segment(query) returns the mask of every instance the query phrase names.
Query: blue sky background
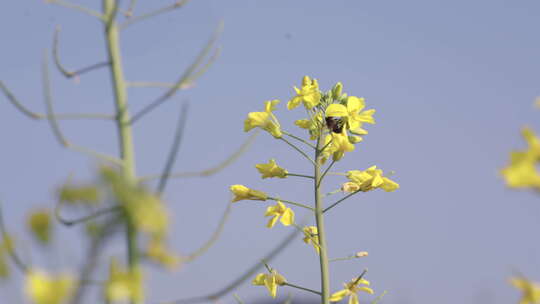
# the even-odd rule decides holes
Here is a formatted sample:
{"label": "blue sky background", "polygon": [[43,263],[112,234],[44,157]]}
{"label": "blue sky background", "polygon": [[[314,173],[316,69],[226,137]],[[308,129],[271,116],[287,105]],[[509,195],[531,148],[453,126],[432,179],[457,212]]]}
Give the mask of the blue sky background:
{"label": "blue sky background", "polygon": [[[220,42],[224,50],[220,59],[192,90],[183,91],[137,124],[134,130],[139,176],[161,171],[172,138],[181,101],[190,101],[190,116],[176,171],[205,169],[222,161],[249,136],[241,131],[246,113],[261,110],[265,100],[278,98],[284,102],[276,112],[284,129],[300,134],[292,122],[304,116],[302,110],[287,112],[285,105],[304,74],[317,78],[325,90],[340,80],[348,94],[365,97],[369,108],[376,108],[376,123],[354,153],[348,154],[334,170],[364,169],[375,164],[387,171],[395,171],[394,179],[402,186],[396,193],[372,192],[360,195],[328,213],[330,257],[341,257],[364,249],[370,252],[369,258],[331,264],[333,291],[367,267],[375,292],[389,291],[381,303],[517,303],[518,293],[506,281],[518,271],[540,281],[540,244],[535,237],[540,228],[540,200],[537,194],[507,190],[497,171],[507,163],[509,150],[525,147],[518,132],[524,124],[540,131],[540,113],[531,106],[539,90],[540,52],[540,2],[529,0],[427,1],[299,1],[193,0],[182,9],[128,28],[121,34],[126,77],[130,81],[174,81],[191,62],[221,19],[226,27]],[[0,78],[29,108],[44,112],[40,71],[43,48],[51,48],[54,26],[62,25],[60,52],[67,67],[80,67],[106,59],[101,24],[88,16],[38,1],[6,1],[0,5]],[[30,121],[0,96],[0,192],[9,228],[25,239],[24,218],[30,208],[54,203],[54,189],[72,173],[79,182],[93,178],[96,162],[59,146],[45,121]],[[264,133],[239,162],[213,177],[171,181],[165,198],[174,215],[170,246],[181,252],[192,252],[210,235],[231,196],[227,187],[238,182],[288,199],[309,202],[312,194],[310,184],[298,179],[261,180],[253,165],[274,158],[291,172],[309,173],[309,164],[287,147]],[[237,203],[221,239],[209,253],[174,274],[152,271],[148,275],[148,303],[194,296],[220,288],[276,245],[290,230],[281,226],[267,230],[263,216],[266,204],[254,202]],[[79,84],[53,71],[53,92],[58,112],[109,112],[113,111],[109,71],[101,70],[82,76]],[[49,270],[68,269],[78,264],[82,243],[76,230],[59,229],[54,251],[42,255],[27,238],[22,255]],[[317,289],[319,268],[315,251],[298,240],[271,264],[293,282]],[[71,141],[105,152],[117,153],[113,123],[90,121],[64,121],[60,124]],[[163,90],[134,88],[129,91],[130,107],[135,111],[159,96]],[[267,296],[265,289],[244,284],[237,292],[248,303]],[[0,288],[1,299],[20,302],[19,283],[10,282]],[[136,13],[158,8],[173,1],[139,1]],[[123,255],[124,243],[117,240],[108,253]],[[73,1],[99,10],[99,1]],[[342,180],[331,178],[327,190],[334,190]],[[293,289],[296,299],[305,295]]]}

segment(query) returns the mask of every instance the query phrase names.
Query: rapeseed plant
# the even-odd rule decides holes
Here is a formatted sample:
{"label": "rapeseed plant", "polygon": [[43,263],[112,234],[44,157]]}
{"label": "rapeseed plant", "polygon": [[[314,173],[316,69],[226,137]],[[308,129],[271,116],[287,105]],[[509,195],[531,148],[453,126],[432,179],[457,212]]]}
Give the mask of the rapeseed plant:
{"label": "rapeseed plant", "polygon": [[[275,114],[279,100],[265,101],[264,112],[250,112],[244,123],[244,131],[249,131],[255,128],[259,128],[267,132],[277,140],[284,142],[302,155],[313,167],[313,175],[295,174],[277,165],[276,160],[272,159],[267,163],[255,165],[262,178],[286,178],[292,176],[305,178],[313,180],[314,198],[314,205],[308,205],[274,197],[260,190],[254,190],[242,185],[234,185],[229,188],[234,195],[232,202],[243,200],[277,201],[276,205],[267,207],[265,216],[272,216],[267,224],[267,228],[272,228],[279,219],[284,226],[291,226],[303,232],[305,244],[312,244],[319,257],[321,272],[321,287],[320,291],[310,289],[289,283],[276,269],[271,268],[267,265],[268,273],[259,273],[251,283],[266,287],[272,297],[276,297],[278,286],[289,286],[320,295],[322,304],[326,304],[349,297],[349,304],[359,304],[357,292],[362,291],[373,294],[369,281],[364,279],[365,272],[345,285],[345,289],[330,294],[330,285],[329,260],[327,255],[328,245],[326,237],[324,218],[325,213],[351,196],[360,192],[366,192],[380,188],[388,192],[392,192],[399,188],[399,184],[383,175],[383,171],[374,165],[365,170],[352,170],[342,173],[331,174],[346,176],[348,180],[342,184],[341,189],[329,193],[329,195],[339,192],[347,193],[346,196],[329,205],[324,204],[321,190],[324,180],[332,166],[347,154],[354,151],[356,146],[368,132],[363,128],[365,124],[375,124],[373,109],[365,110],[365,98],[350,96],[342,92],[344,86],[339,82],[328,92],[321,91],[317,80],[305,75],[300,88],[294,87],[295,95],[287,102],[287,109],[291,110],[303,105],[308,117],[294,122],[297,127],[308,131],[309,140],[306,140],[283,129]],[[295,221],[293,208],[285,206],[290,205],[306,209],[313,213],[316,225],[300,227]],[[310,148],[314,155],[311,156],[286,138],[291,138]],[[357,258],[367,256],[367,252],[360,252],[349,258]],[[331,164],[324,166],[331,157]]]}

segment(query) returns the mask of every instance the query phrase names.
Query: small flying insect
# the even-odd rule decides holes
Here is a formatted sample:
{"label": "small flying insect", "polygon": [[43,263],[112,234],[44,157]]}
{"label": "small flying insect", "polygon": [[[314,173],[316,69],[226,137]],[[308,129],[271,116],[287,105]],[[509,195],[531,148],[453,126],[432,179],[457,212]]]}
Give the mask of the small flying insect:
{"label": "small flying insect", "polygon": [[340,117],[334,117],[330,116],[325,118],[326,124],[326,125],[328,128],[330,130],[335,133],[342,133],[343,128],[345,123],[343,119]]}

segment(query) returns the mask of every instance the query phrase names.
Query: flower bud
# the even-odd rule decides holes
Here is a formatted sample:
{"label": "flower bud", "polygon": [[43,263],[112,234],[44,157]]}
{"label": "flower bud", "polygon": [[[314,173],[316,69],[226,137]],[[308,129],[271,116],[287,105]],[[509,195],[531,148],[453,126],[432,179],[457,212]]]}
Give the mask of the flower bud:
{"label": "flower bud", "polygon": [[339,83],[336,83],[332,90],[333,98],[333,99],[338,100],[340,99],[342,92],[343,86],[341,82],[337,82]]}

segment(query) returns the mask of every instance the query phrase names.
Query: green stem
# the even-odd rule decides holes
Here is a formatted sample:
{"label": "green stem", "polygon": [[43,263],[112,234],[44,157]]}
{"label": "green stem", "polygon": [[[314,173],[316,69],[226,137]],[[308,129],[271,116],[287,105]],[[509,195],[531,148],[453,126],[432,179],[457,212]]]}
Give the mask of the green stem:
{"label": "green stem", "polygon": [[323,213],[323,202],[320,189],[320,183],[322,179],[321,168],[322,153],[320,152],[322,147],[323,141],[320,135],[318,136],[315,156],[314,177],[315,175],[314,184],[315,208],[316,223],[318,234],[320,249],[319,253],[321,274],[321,304],[329,304],[330,289],[329,270],[329,265],[327,253],[327,247]]}
{"label": "green stem", "polygon": [[[131,126],[129,122],[131,118],[128,109],[126,83],[123,73],[122,61],[120,49],[119,29],[115,20],[118,4],[116,0],[103,0],[104,17],[106,15],[105,29],[107,53],[110,66],[113,85],[116,113],[116,122],[119,136],[120,150],[120,155],[123,162],[122,172],[126,179],[135,183],[136,181],[136,173],[134,151]],[[132,222],[128,219],[126,232],[127,236],[127,247],[128,263],[130,268],[136,268],[139,262],[137,251],[137,237],[135,228]]]}
{"label": "green stem", "polygon": [[315,209],[309,206],[299,203],[291,201],[281,199],[272,197],[267,197],[267,199],[276,201],[280,201],[280,202],[293,205],[307,209],[312,210],[310,211],[315,211]]}

